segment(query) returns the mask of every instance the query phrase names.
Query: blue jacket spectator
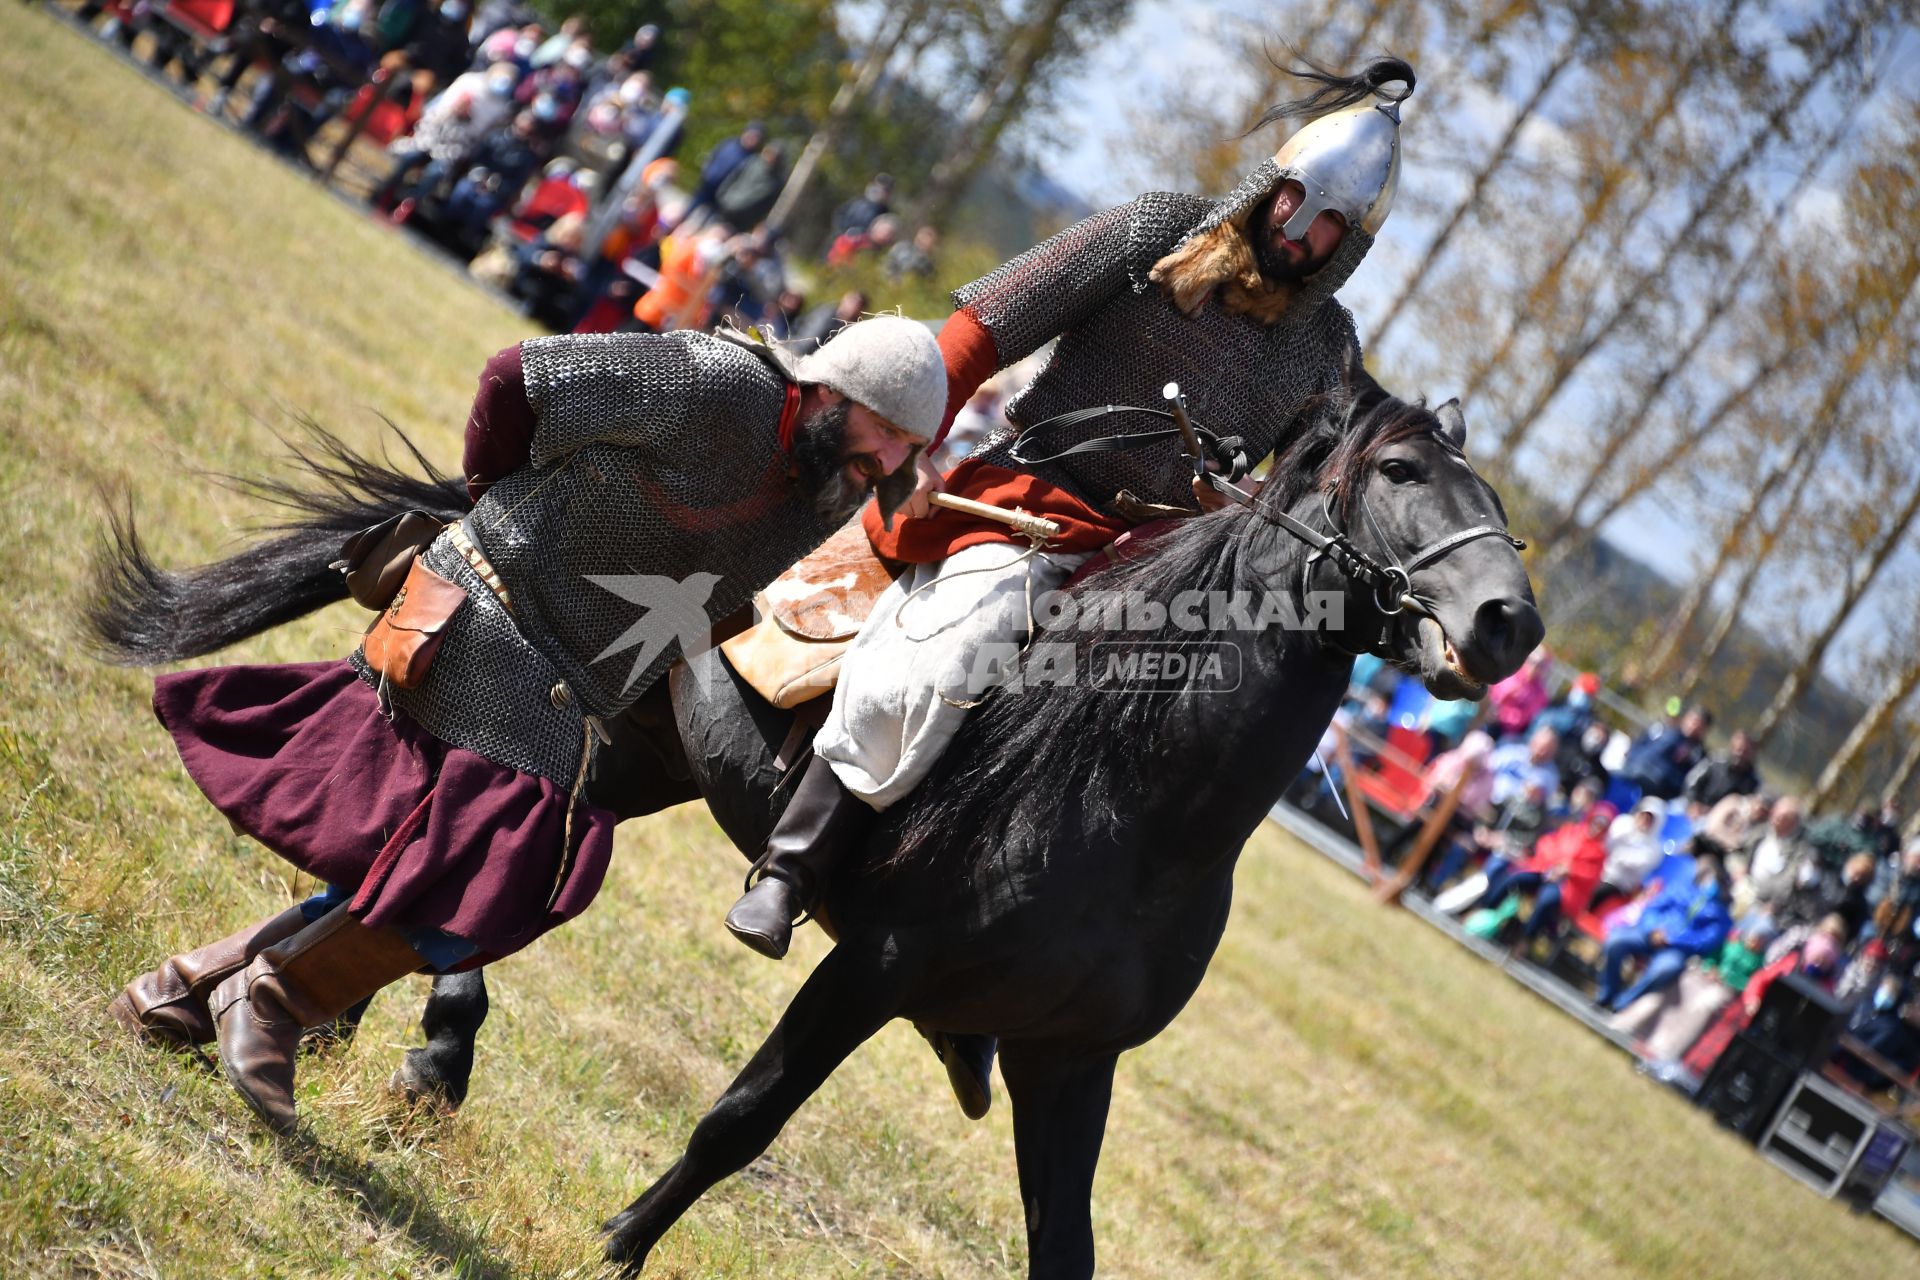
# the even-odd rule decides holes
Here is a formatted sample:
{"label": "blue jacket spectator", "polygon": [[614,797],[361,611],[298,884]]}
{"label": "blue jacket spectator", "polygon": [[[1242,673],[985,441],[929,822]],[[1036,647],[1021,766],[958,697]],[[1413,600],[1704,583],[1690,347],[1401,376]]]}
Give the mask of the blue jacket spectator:
{"label": "blue jacket spectator", "polygon": [[1703,741],[1710,719],[1703,708],[1694,707],[1688,709],[1676,725],[1664,721],[1653,726],[1632,742],[1617,776],[1640,787],[1643,794],[1670,801],[1681,795],[1689,774],[1706,755]]}
{"label": "blue jacket spectator", "polygon": [[[1663,990],[1678,980],[1690,957],[1709,953],[1723,945],[1732,927],[1725,888],[1720,883],[1717,866],[1711,859],[1699,859],[1693,879],[1665,884],[1633,923],[1610,931],[1603,949],[1601,984],[1595,1002],[1617,1013],[1647,993]],[[1646,961],[1640,977],[1631,987],[1621,990],[1625,963],[1636,956]]]}
{"label": "blue jacket spectator", "polygon": [[1529,785],[1538,786],[1546,798],[1551,798],[1559,787],[1559,776],[1555,761],[1559,742],[1552,730],[1541,728],[1535,730],[1524,743],[1509,743],[1498,748],[1489,756],[1488,767],[1493,776],[1491,800],[1496,806],[1522,794]]}

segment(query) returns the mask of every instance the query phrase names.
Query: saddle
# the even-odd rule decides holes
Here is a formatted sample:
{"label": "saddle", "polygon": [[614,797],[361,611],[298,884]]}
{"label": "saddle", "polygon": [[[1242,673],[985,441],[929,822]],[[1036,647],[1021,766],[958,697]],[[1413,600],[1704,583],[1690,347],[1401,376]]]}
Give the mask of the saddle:
{"label": "saddle", "polygon": [[859,520],[848,524],[754,597],[757,622],[718,646],[727,662],[757,693],[779,709],[792,709],[832,691],[836,684],[841,657],[898,573],[876,555]]}

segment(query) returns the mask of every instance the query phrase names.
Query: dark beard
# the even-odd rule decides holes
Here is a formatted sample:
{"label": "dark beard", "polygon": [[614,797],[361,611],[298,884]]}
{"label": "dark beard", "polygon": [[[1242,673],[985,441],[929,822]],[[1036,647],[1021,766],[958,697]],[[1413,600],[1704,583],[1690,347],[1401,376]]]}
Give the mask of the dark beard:
{"label": "dark beard", "polygon": [[856,479],[849,473],[846,441],[852,402],[845,400],[818,408],[803,421],[794,436],[793,455],[801,488],[812,497],[817,512],[836,526],[847,522],[865,502],[871,483],[864,478]]}
{"label": "dark beard", "polygon": [[1287,260],[1273,245],[1272,240],[1263,236],[1259,241],[1256,255],[1262,276],[1272,284],[1294,284],[1304,279],[1325,263],[1310,257],[1297,263]]}

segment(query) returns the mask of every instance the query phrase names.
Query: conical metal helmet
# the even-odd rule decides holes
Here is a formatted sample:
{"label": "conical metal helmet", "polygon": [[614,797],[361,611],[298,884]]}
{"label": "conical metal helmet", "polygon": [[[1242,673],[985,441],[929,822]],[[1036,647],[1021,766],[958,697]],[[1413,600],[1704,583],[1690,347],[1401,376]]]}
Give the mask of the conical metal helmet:
{"label": "conical metal helmet", "polygon": [[1314,218],[1327,209],[1342,214],[1348,226],[1376,236],[1390,210],[1397,186],[1400,163],[1399,132],[1401,95],[1377,90],[1378,100],[1362,102],[1311,120],[1292,135],[1274,156],[1282,180],[1299,180],[1305,191],[1304,199],[1284,225],[1283,234],[1291,240],[1302,240]]}

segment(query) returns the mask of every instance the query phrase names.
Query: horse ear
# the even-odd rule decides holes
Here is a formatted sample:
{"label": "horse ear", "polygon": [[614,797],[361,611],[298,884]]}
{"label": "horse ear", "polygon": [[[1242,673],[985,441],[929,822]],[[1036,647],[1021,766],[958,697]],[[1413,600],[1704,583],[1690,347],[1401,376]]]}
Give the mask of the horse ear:
{"label": "horse ear", "polygon": [[1444,433],[1454,446],[1464,451],[1466,436],[1466,422],[1458,399],[1453,397],[1433,410]]}

